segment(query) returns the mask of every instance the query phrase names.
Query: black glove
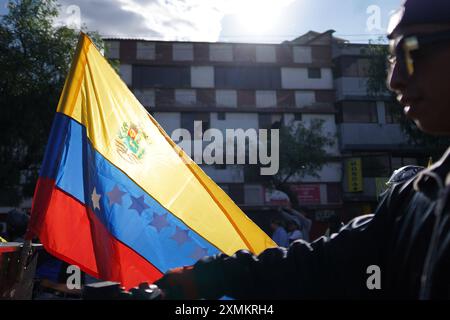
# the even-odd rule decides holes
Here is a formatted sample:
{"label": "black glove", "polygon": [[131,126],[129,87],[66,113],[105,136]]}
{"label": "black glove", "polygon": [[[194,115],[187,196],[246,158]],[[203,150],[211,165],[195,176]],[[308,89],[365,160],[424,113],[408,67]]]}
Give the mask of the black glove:
{"label": "black glove", "polygon": [[198,285],[195,277],[193,267],[192,266],[188,267],[183,267],[170,270],[160,279],[154,283],[162,290],[163,299],[178,300],[184,299],[191,300],[197,299],[201,298],[197,286]]}

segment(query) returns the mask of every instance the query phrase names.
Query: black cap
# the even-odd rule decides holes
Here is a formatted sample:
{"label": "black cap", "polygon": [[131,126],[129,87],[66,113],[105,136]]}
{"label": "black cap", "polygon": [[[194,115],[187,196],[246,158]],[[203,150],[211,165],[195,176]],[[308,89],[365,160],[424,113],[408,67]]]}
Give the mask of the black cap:
{"label": "black cap", "polygon": [[413,25],[430,24],[450,24],[450,1],[446,0],[406,0],[397,12],[391,19],[388,30],[389,37],[391,36],[400,28]]}

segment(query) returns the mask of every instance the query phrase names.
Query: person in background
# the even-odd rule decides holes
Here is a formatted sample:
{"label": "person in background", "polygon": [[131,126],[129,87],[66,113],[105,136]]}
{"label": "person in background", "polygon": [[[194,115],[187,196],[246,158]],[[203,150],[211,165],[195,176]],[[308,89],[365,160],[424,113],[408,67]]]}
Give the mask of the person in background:
{"label": "person in background", "polygon": [[277,219],[273,219],[271,222],[271,228],[273,232],[272,239],[279,247],[288,247],[289,245],[289,239],[288,235],[281,222],[281,220]]}
{"label": "person in background", "polygon": [[283,208],[283,210],[296,217],[295,221],[296,220],[298,220],[300,229],[303,235],[303,240],[307,241],[308,243],[310,240],[310,232],[312,225],[312,221],[303,213],[298,211],[291,208]]}
{"label": "person in background", "polygon": [[289,240],[289,244],[297,240],[304,240],[303,234],[300,229],[300,228],[296,222],[294,221],[289,221],[287,224],[288,236]]}

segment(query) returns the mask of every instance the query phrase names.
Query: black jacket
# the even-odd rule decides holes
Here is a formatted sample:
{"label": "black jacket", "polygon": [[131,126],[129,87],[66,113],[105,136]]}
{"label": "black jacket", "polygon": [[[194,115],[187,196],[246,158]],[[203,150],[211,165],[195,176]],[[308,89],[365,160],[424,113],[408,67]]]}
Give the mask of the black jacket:
{"label": "black jacket", "polygon": [[[422,171],[415,177],[408,179],[399,179],[405,172],[397,173],[390,188],[385,194],[374,215],[363,216],[355,219],[329,238],[323,237],[311,243],[296,241],[287,249],[282,248],[268,249],[257,257],[245,251],[241,251],[230,257],[222,254],[204,259],[196,263],[194,270],[200,292],[204,298],[215,298],[225,295],[240,299],[325,299],[329,298],[396,299],[450,299],[450,214],[449,201],[450,179],[450,148],[441,160],[432,167]],[[371,266],[380,267],[381,289],[369,289],[367,283],[374,272]]]}

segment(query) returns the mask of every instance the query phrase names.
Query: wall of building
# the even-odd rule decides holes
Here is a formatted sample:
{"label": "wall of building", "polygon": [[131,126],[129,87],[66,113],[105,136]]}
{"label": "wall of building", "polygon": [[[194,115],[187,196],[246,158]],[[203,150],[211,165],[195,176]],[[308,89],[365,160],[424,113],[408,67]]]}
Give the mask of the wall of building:
{"label": "wall of building", "polygon": [[368,78],[364,77],[363,78],[357,77],[345,77],[334,80],[334,86],[336,90],[337,100],[342,100],[346,99],[350,97],[367,97],[368,94],[367,89],[368,89],[367,84]]}
{"label": "wall of building", "polygon": [[[370,63],[369,46],[340,43],[336,42],[333,46],[334,76],[334,85],[336,90],[337,125],[340,147],[343,157],[343,169],[342,184],[344,204],[344,210],[351,212],[368,213],[375,209],[380,191],[385,187],[385,183],[395,169],[406,164],[417,164],[419,160],[410,158],[414,147],[409,145],[407,137],[402,130],[398,120],[399,113],[393,113],[392,108],[400,108],[392,98],[391,93],[387,90],[375,96],[368,93],[368,86]],[[352,190],[349,185],[350,173],[354,173],[352,182],[361,181],[360,187]],[[347,166],[351,158],[360,161],[360,166]]]}
{"label": "wall of building", "polygon": [[155,112],[153,115],[154,117],[166,132],[169,136],[171,136],[173,131],[180,128],[181,126],[181,114],[178,112]]}
{"label": "wall of building", "polygon": [[317,172],[318,177],[307,175],[303,177],[294,177],[288,181],[291,183],[295,183],[299,182],[306,183],[331,182],[342,182],[342,163],[339,161],[336,162],[330,162],[322,167],[322,169]]}
{"label": "wall of building", "polygon": [[211,115],[211,127],[221,130],[224,135],[227,129],[241,129],[245,130],[254,128],[255,129],[259,128],[258,114],[254,113],[237,113],[229,112],[225,113],[225,120],[218,120],[218,113],[213,112]]}
{"label": "wall of building", "polygon": [[331,68],[320,68],[321,72],[321,78],[317,79],[313,79],[308,76],[308,68],[289,68],[283,67],[281,70],[282,88],[287,89],[333,89],[333,78]]}
{"label": "wall of building", "polygon": [[[170,136],[175,129],[185,127],[187,119],[201,119],[207,127],[221,130],[225,137],[227,129],[252,129],[269,128],[278,121],[282,121],[286,124],[302,121],[307,124],[314,119],[324,120],[323,132],[336,138],[336,145],[326,150],[335,157],[339,157],[334,105],[335,96],[332,71],[330,42],[328,38],[322,38],[313,45],[301,44],[252,44],[172,42],[121,40],[109,40],[110,56],[121,59],[120,73],[125,82],[134,92],[136,96]],[[264,205],[265,189],[261,183],[245,181],[244,166],[234,165],[202,165],[203,170],[239,203],[250,205]],[[327,204],[326,197],[329,183],[335,183],[341,179],[341,168],[338,162],[331,162],[319,171],[320,178],[306,177],[297,183],[315,184],[320,185],[321,199],[320,204]],[[209,143],[202,142],[203,147]],[[194,130],[192,124],[189,130]]]}
{"label": "wall of building", "polygon": [[341,148],[345,150],[358,149],[363,149],[365,146],[369,151],[371,148],[377,150],[394,148],[399,145],[407,143],[407,139],[398,124],[387,124],[349,123],[340,124],[339,132],[341,144]]}

